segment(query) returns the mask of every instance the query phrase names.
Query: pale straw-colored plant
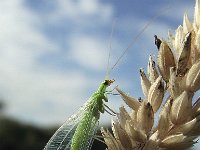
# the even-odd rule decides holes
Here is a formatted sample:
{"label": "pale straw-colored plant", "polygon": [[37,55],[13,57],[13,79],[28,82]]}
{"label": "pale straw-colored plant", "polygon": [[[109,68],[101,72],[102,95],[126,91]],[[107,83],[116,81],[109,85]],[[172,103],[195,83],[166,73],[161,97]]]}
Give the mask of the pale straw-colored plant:
{"label": "pale straw-colored plant", "polygon": [[[112,126],[113,136],[109,131],[102,128],[101,130],[108,150],[175,150],[173,149],[180,150],[187,149],[192,146],[197,142],[197,138],[200,134],[200,99],[193,95],[200,89],[200,0],[196,0],[196,4],[194,14],[194,19],[193,23],[189,21],[187,14],[184,14],[183,20],[183,24],[178,27],[174,35],[169,33],[169,40],[161,40],[155,35],[155,43],[158,49],[157,66],[150,55],[147,70],[148,74],[146,76],[143,69],[140,69],[141,85],[144,95],[144,100],[138,100],[126,94],[118,88],[117,89],[124,101],[132,110],[129,114],[124,107],[119,108],[119,114],[116,119],[112,122]],[[154,119],[155,113],[159,113],[158,123],[154,124],[155,117]]]}

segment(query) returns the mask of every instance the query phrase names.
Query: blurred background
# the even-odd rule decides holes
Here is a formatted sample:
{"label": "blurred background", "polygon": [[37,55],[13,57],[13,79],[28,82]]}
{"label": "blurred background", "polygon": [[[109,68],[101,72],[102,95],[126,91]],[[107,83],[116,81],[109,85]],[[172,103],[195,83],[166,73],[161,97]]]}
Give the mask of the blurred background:
{"label": "blurred background", "polygon": [[[117,84],[123,90],[137,98],[143,96],[140,86],[139,70],[142,66],[146,70],[149,54],[153,55],[154,59],[156,58],[157,50],[154,44],[154,34],[166,39],[168,30],[174,31],[182,22],[183,13],[187,12],[191,21],[193,18],[193,8],[195,4],[195,0],[179,0],[175,1],[171,0],[156,0],[152,1],[146,0],[126,0],[124,1],[116,0],[31,0],[1,0],[0,3],[0,150],[35,150],[42,149],[48,140],[59,126],[71,115],[77,111],[97,88],[104,79],[106,70],[106,64],[108,60],[109,44],[112,44],[110,67],[114,64],[124,50],[147,23],[156,15],[161,14],[145,31],[129,50],[123,58],[110,73],[109,78],[117,80],[111,89]],[[125,105],[119,96],[108,95],[109,99],[108,105],[117,112],[119,106]],[[112,116],[103,113],[99,125],[109,127]],[[112,28],[113,21],[115,21],[114,32],[110,43],[110,35]],[[193,149],[198,149],[198,143]]]}

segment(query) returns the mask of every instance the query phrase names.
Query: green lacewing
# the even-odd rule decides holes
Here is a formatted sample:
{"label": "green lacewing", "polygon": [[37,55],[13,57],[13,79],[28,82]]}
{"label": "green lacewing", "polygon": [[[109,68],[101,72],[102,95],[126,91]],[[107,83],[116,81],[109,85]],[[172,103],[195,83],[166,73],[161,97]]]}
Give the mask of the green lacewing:
{"label": "green lacewing", "polygon": [[79,110],[77,114],[73,115],[59,128],[49,141],[44,149],[47,150],[83,150],[90,149],[91,144],[93,139],[92,136],[95,134],[96,130],[96,125],[99,119],[100,115],[100,113],[104,113],[105,110],[104,101],[107,102],[108,100],[105,94],[107,87],[115,81],[113,80],[105,80],[105,81],[101,83],[97,91],[92,94],[92,95],[83,107]]}

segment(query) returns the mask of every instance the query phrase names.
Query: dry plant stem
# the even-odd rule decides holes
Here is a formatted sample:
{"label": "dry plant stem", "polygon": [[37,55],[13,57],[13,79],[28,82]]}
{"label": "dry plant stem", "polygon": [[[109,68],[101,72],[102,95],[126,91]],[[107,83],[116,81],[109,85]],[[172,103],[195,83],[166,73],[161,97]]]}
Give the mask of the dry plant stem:
{"label": "dry plant stem", "polygon": [[[127,105],[131,108],[131,112],[127,112],[124,107],[119,108],[119,114],[116,120],[112,121],[112,126],[113,136],[109,131],[102,128],[102,133],[108,150],[160,150],[187,149],[193,146],[197,142],[197,138],[200,134],[200,97],[196,99],[194,95],[200,88],[200,0],[196,0],[196,3],[194,13],[194,22],[189,21],[187,14],[184,14],[183,21],[183,25],[180,25],[175,32],[175,34],[169,33],[169,38],[166,40],[162,40],[155,35],[155,42],[158,52],[157,61],[155,62],[151,55],[149,58],[146,76],[144,69],[140,69],[141,86],[143,91],[144,97],[144,101],[139,101],[135,98],[124,93],[121,89],[117,88],[116,89],[119,93]],[[154,125],[154,117],[157,110],[159,113],[158,123]],[[165,96],[167,99],[163,100]]]}

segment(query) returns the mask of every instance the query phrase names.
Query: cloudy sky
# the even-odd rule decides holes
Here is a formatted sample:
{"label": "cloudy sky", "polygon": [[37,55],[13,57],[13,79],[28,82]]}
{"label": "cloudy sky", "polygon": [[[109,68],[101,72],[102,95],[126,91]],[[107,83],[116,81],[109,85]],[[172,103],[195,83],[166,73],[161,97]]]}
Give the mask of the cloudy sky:
{"label": "cloudy sky", "polygon": [[[148,57],[151,53],[155,58],[157,50],[154,44],[154,33],[161,37],[166,38],[168,29],[174,31],[182,22],[183,12],[187,11],[192,21],[193,13],[194,1],[182,0],[173,1],[173,0],[164,1],[158,0],[151,1],[147,0],[100,0],[21,0],[0,0],[0,98],[6,103],[6,115],[16,118],[22,121],[40,126],[44,126],[62,123],[68,117],[78,109],[97,88],[100,83],[104,80],[106,69],[106,64],[108,59],[109,43],[112,45],[110,68],[123,51],[147,23],[154,17],[159,14],[161,15],[150,24],[146,30],[128,51],[124,57],[110,73],[110,78],[116,80],[115,85],[119,85],[123,90],[136,97],[142,96],[139,78],[139,68],[142,67],[146,68]],[[115,110],[124,103],[117,96],[109,95],[109,104]],[[112,38],[112,42],[109,42],[113,22],[115,22],[114,32]],[[107,119],[108,123],[111,120]]]}

